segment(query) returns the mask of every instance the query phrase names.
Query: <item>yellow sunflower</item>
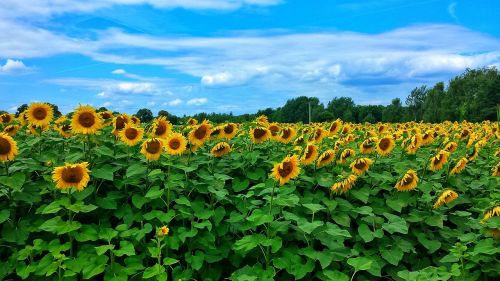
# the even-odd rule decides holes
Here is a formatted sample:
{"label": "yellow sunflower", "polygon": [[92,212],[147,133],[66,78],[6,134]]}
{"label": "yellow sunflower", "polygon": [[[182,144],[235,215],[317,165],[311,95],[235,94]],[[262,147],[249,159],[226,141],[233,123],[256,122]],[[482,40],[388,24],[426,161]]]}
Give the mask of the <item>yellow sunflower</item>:
{"label": "yellow sunflower", "polygon": [[369,154],[373,152],[377,143],[378,143],[378,139],[375,137],[370,137],[362,142],[359,146],[359,148],[362,154]]}
{"label": "yellow sunflower", "polygon": [[434,141],[433,131],[429,130],[422,136],[422,144],[424,145],[428,145],[433,143]]}
{"label": "yellow sunflower", "polygon": [[20,113],[18,118],[17,118],[21,125],[22,126],[28,125],[29,121],[27,117],[27,110],[26,110]]}
{"label": "yellow sunflower", "polygon": [[119,133],[123,128],[125,128],[125,125],[131,122],[130,117],[126,114],[120,114],[122,115],[115,116],[113,119],[113,131],[112,131],[117,137]]}
{"label": "yellow sunflower", "polygon": [[304,139],[304,135],[301,135],[295,139],[294,143],[295,145],[299,145],[304,144],[305,140]]}
{"label": "yellow sunflower", "polygon": [[166,150],[168,154],[173,155],[179,155],[186,151],[187,144],[187,140],[186,139],[182,134],[178,133],[172,133],[167,137],[166,142]]}
{"label": "yellow sunflower", "polygon": [[350,174],[348,177],[339,182],[334,183],[331,188],[331,191],[337,193],[345,193],[349,191],[355,184],[357,180],[357,176],[354,174]]}
{"label": "yellow sunflower", "polygon": [[163,150],[163,142],[161,139],[155,138],[152,138],[145,140],[141,146],[141,151],[139,152],[145,156],[147,160],[157,160],[160,158],[162,150]]}
{"label": "yellow sunflower", "polygon": [[492,176],[500,176],[500,162],[498,163],[497,164],[497,165],[492,168]]}
{"label": "yellow sunflower", "polygon": [[16,141],[10,136],[8,134],[4,133],[0,133],[0,161],[12,161],[18,154],[18,149]]}
{"label": "yellow sunflower", "polygon": [[212,155],[213,155],[216,157],[221,157],[231,151],[231,148],[229,144],[225,142],[220,142],[213,146],[213,147],[211,150]]}
{"label": "yellow sunflower", "polygon": [[317,128],[316,128],[314,132],[313,137],[314,142],[319,144],[323,139],[326,135],[325,129],[324,131],[323,128],[319,127]]}
{"label": "yellow sunflower", "polygon": [[257,117],[256,121],[257,123],[258,124],[262,126],[267,126],[267,125],[269,121],[268,122],[268,117],[264,115],[260,115],[262,116]]}
{"label": "yellow sunflower", "polygon": [[451,153],[453,153],[458,148],[458,144],[455,142],[450,142],[448,143],[447,143],[444,149],[445,150]]}
{"label": "yellow sunflower", "polygon": [[409,191],[415,189],[419,180],[417,174],[414,170],[410,169],[405,174],[396,184],[395,187],[398,191]]}
{"label": "yellow sunflower", "polygon": [[444,150],[441,150],[440,152],[430,159],[429,168],[429,170],[433,171],[437,171],[441,169],[448,161],[448,158],[450,153]]}
{"label": "yellow sunflower", "polygon": [[132,116],[131,119],[132,123],[137,126],[139,126],[141,123],[140,119],[136,116]]}
{"label": "yellow sunflower", "polygon": [[316,162],[317,169],[318,168],[328,165],[335,159],[335,151],[332,149],[328,149],[319,156]]}
{"label": "yellow sunflower", "polygon": [[269,130],[266,128],[260,127],[256,127],[258,128],[252,128],[250,131],[250,136],[253,143],[256,144],[262,143],[266,141],[270,138],[271,134]]}
{"label": "yellow sunflower", "polygon": [[8,124],[14,120],[14,116],[13,115],[8,113],[5,113],[0,115],[0,123],[5,124],[3,125],[7,125]]}
{"label": "yellow sunflower", "polygon": [[458,194],[454,191],[450,189],[448,189],[441,193],[441,194],[438,198],[433,206],[434,209],[436,209],[445,204],[447,204],[457,199],[458,198]]}
{"label": "yellow sunflower", "polygon": [[161,116],[154,120],[153,123],[151,132],[151,136],[157,138],[166,138],[169,133],[170,135],[170,133],[172,129],[172,124],[167,120],[165,116]]}
{"label": "yellow sunflower", "polygon": [[368,158],[359,158],[355,160],[350,164],[350,165],[352,172],[359,176],[364,174],[369,168],[373,163],[373,160],[372,160]]}
{"label": "yellow sunflower", "polygon": [[318,151],[316,146],[312,144],[309,144],[304,151],[304,152],[301,158],[300,159],[300,163],[304,165],[308,165],[312,163],[317,159],[318,155]]}
{"label": "yellow sunflower", "polygon": [[477,146],[474,146],[472,151],[473,152],[467,155],[469,158],[468,157],[469,162],[472,161],[473,161],[478,157],[480,150],[481,149]]}
{"label": "yellow sunflower", "polygon": [[276,181],[279,181],[280,186],[286,183],[290,180],[297,177],[300,172],[299,161],[297,155],[293,155],[291,156],[287,156],[282,162],[275,164],[272,170],[272,175]]}
{"label": "yellow sunflower", "polygon": [[211,129],[210,138],[211,139],[222,138],[223,136],[223,126],[219,125]]}
{"label": "yellow sunflower", "polygon": [[4,128],[3,132],[6,133],[10,136],[15,136],[19,129],[19,125],[9,125]]}
{"label": "yellow sunflower", "polygon": [[157,233],[158,237],[163,237],[169,234],[170,231],[168,227],[166,226],[162,226],[162,227],[158,229]]}
{"label": "yellow sunflower", "polygon": [[482,218],[481,223],[483,223],[490,219],[491,218],[496,216],[500,216],[500,206],[495,206],[495,207],[490,209],[490,210],[485,213],[483,219]]}
{"label": "yellow sunflower", "polygon": [[330,137],[336,135],[339,131],[342,125],[342,120],[338,119],[332,123],[328,129]]}
{"label": "yellow sunflower", "polygon": [[32,135],[36,136],[40,135],[40,131],[45,132],[49,130],[49,126],[48,124],[41,127],[31,124],[29,124],[28,127],[29,133],[33,134]]}
{"label": "yellow sunflower", "polygon": [[192,129],[189,133],[188,138],[190,142],[191,143],[195,145],[200,146],[210,137],[211,129],[211,127],[207,120],[205,120],[199,125],[198,125]]}
{"label": "yellow sunflower", "polygon": [[356,155],[355,151],[352,149],[351,149],[348,148],[343,150],[338,161],[338,163],[342,164],[346,163],[347,159],[348,158],[352,157]]}
{"label": "yellow sunflower", "polygon": [[63,190],[66,190],[73,187],[79,191],[82,191],[87,185],[90,179],[88,166],[87,162],[76,164],[70,164],[66,163],[64,166],[56,167],[52,174],[52,179],[56,184],[56,188]]}
{"label": "yellow sunflower", "polygon": [[198,121],[197,120],[193,118],[189,118],[187,121],[187,123],[189,126],[193,126],[198,124]]}
{"label": "yellow sunflower", "polygon": [[143,138],[144,133],[144,129],[140,127],[137,127],[131,124],[126,124],[125,126],[119,133],[120,140],[124,143],[129,146],[134,146],[140,142]]}
{"label": "yellow sunflower", "polygon": [[234,123],[229,123],[225,125],[224,125],[222,133],[223,133],[223,137],[229,140],[231,139],[237,134],[238,130],[237,125]]}
{"label": "yellow sunflower", "polygon": [[422,135],[420,134],[414,134],[410,139],[409,145],[408,145],[407,149],[407,153],[410,154],[416,154],[417,150],[421,147],[422,143]]}
{"label": "yellow sunflower", "polygon": [[345,124],[342,129],[341,133],[344,134],[348,134],[350,133],[352,129],[350,124]]}
{"label": "yellow sunflower", "polygon": [[83,106],[80,105],[74,113],[72,117],[71,127],[74,133],[81,134],[89,135],[94,134],[101,128],[102,124],[102,120],[98,114],[96,113],[95,109],[87,105]]}
{"label": "yellow sunflower", "polygon": [[280,134],[281,128],[276,122],[269,124],[267,128],[270,132],[271,134],[271,138],[274,139],[278,139]]}
{"label": "yellow sunflower", "polygon": [[72,128],[70,124],[64,124],[55,127],[56,129],[62,137],[67,138],[71,137],[72,133],[71,135]]}
{"label": "yellow sunflower", "polygon": [[450,176],[451,175],[457,174],[464,170],[468,161],[467,158],[464,157],[459,160],[450,172]]}
{"label": "yellow sunflower", "polygon": [[378,142],[376,146],[377,153],[382,156],[385,156],[389,154],[393,150],[395,145],[394,140],[390,137],[382,137]]}
{"label": "yellow sunflower", "polygon": [[101,118],[106,121],[107,120],[112,119],[113,117],[113,113],[110,111],[103,111],[98,113]]}
{"label": "yellow sunflower", "polygon": [[45,103],[32,103],[27,110],[27,113],[26,113],[29,123],[35,126],[40,127],[48,126],[53,117],[53,110],[51,106]]}
{"label": "yellow sunflower", "polygon": [[279,141],[282,143],[288,143],[292,141],[295,137],[296,135],[296,130],[292,127],[286,127],[284,128],[283,128],[279,137]]}

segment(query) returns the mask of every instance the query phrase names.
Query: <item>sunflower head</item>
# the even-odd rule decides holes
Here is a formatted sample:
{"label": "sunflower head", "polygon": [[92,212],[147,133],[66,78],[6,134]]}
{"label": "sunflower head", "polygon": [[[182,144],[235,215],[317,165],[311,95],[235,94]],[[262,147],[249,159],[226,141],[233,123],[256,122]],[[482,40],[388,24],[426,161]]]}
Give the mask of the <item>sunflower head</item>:
{"label": "sunflower head", "polygon": [[359,158],[355,160],[350,164],[351,169],[353,173],[359,176],[364,174],[369,168],[373,163],[373,160],[372,160],[368,158]]}
{"label": "sunflower head", "polygon": [[304,135],[301,135],[295,139],[294,143],[295,145],[299,145],[304,144],[305,140],[304,139]]}
{"label": "sunflower head", "polygon": [[26,110],[22,112],[21,112],[18,117],[19,118],[17,118],[21,125],[22,126],[24,126],[28,124],[29,122],[27,115],[27,110]]}
{"label": "sunflower head", "polygon": [[15,119],[13,115],[8,113],[5,113],[0,115],[0,123],[4,124],[5,125],[9,124],[11,122]]}
{"label": "sunflower head", "polygon": [[495,216],[500,216],[500,206],[496,206],[485,212],[483,219],[482,218],[481,223],[483,223]]}
{"label": "sunflower head", "polygon": [[157,234],[158,237],[164,237],[168,235],[170,230],[169,229],[167,226],[162,226],[162,227],[158,229]]}
{"label": "sunflower head", "polygon": [[279,163],[275,164],[272,170],[272,175],[276,181],[278,181],[280,185],[284,185],[286,183],[290,180],[297,177],[299,175],[300,171],[298,156],[293,154],[292,156],[288,156]]}
{"label": "sunflower head", "polygon": [[452,153],[457,150],[458,146],[459,145],[455,142],[451,142],[447,143],[444,149],[445,150],[451,153]]}
{"label": "sunflower head", "polygon": [[296,130],[292,127],[286,127],[281,130],[281,134],[279,136],[279,141],[282,143],[288,143],[292,141],[295,138],[296,134]]}
{"label": "sunflower head", "polygon": [[410,169],[405,174],[396,184],[395,187],[398,191],[409,191],[415,189],[419,180],[417,174],[414,170]]}
{"label": "sunflower head", "polygon": [[394,149],[395,145],[393,138],[391,137],[386,136],[386,137],[381,138],[378,142],[376,146],[377,153],[382,156],[385,156],[389,154]]}
{"label": "sunflower head", "polygon": [[189,118],[187,121],[187,125],[189,126],[193,126],[198,124],[198,120],[197,120],[193,118]]}
{"label": "sunflower head", "polygon": [[273,139],[277,139],[279,136],[281,129],[281,128],[277,123],[273,122],[274,123],[269,124],[267,128],[271,133],[271,138]]}
{"label": "sunflower head", "polygon": [[338,119],[332,123],[328,129],[330,137],[336,135],[339,131],[342,125],[342,120]]}
{"label": "sunflower head", "polygon": [[18,154],[18,149],[16,141],[10,136],[8,134],[4,133],[0,133],[0,161],[4,162],[5,161],[12,161]]}
{"label": "sunflower head", "polygon": [[332,149],[328,149],[319,156],[316,162],[316,166],[319,168],[327,165],[331,163],[332,163],[335,158],[335,151]]}
{"label": "sunflower head", "polygon": [[70,124],[62,124],[60,125],[56,125],[55,128],[59,133],[62,137],[67,138],[71,137],[72,128]]}
{"label": "sunflower head", "polygon": [[435,156],[430,159],[429,168],[429,170],[434,171],[440,170],[448,161],[448,158],[450,153],[444,150],[440,150]]}
{"label": "sunflower head", "polygon": [[468,161],[467,158],[464,157],[459,160],[450,172],[450,175],[458,174],[464,170]]}
{"label": "sunflower head", "polygon": [[109,120],[113,118],[113,113],[110,111],[103,111],[99,112],[100,117],[104,120]]}
{"label": "sunflower head", "polygon": [[95,109],[87,105],[85,106],[80,105],[74,113],[72,117],[71,127],[74,133],[81,134],[89,135],[94,134],[102,127],[103,122],[99,115],[96,113]]}
{"label": "sunflower head", "polygon": [[264,115],[262,115],[256,118],[256,123],[259,125],[263,126],[267,126],[268,122],[269,124],[268,117]]}
{"label": "sunflower head", "polygon": [[3,131],[7,134],[12,137],[13,136],[15,136],[19,129],[19,125],[9,125],[5,127]]}
{"label": "sunflower head", "polygon": [[498,162],[492,169],[492,176],[496,176],[494,177],[500,176],[500,162]]}
{"label": "sunflower head", "polygon": [[52,179],[56,184],[56,188],[63,190],[69,189],[73,187],[79,191],[82,191],[87,185],[90,179],[88,166],[87,162],[76,164],[70,164],[66,163],[64,166],[56,167],[52,174]]}
{"label": "sunflower head", "polygon": [[162,116],[154,120],[151,130],[151,136],[157,138],[166,138],[168,134],[170,134],[171,131],[173,126],[172,125],[166,118],[165,116]]}
{"label": "sunflower head", "polygon": [[318,156],[318,150],[316,146],[312,144],[309,144],[304,151],[304,152],[300,160],[301,164],[306,165],[312,164],[317,158]]}
{"label": "sunflower head", "polygon": [[44,103],[33,103],[28,107],[26,115],[29,123],[31,124],[39,127],[48,126],[53,117],[53,111],[52,107],[48,104]]}
{"label": "sunflower head", "polygon": [[313,135],[313,139],[315,143],[320,143],[326,135],[325,129],[324,131],[323,128],[319,127],[315,129]]}
{"label": "sunflower head", "polygon": [[223,126],[223,132],[222,130],[223,137],[229,140],[231,139],[237,134],[238,130],[237,125],[234,123],[228,123]]}
{"label": "sunflower head", "polygon": [[119,131],[120,131],[125,128],[125,125],[131,122],[130,117],[126,114],[122,114],[115,116],[113,119],[113,134],[118,135]]}
{"label": "sunflower head", "polygon": [[129,146],[133,146],[137,144],[142,140],[144,133],[144,129],[140,127],[136,127],[136,126],[130,123],[125,125],[125,126],[119,133],[120,140],[124,143]]}
{"label": "sunflower head", "polygon": [[172,133],[167,137],[166,142],[166,150],[168,154],[173,155],[179,155],[186,151],[187,144],[187,140],[186,139],[182,134],[178,133]]}
{"label": "sunflower head", "polygon": [[141,120],[136,116],[131,116],[131,120],[134,125],[139,126],[141,124]]}
{"label": "sunflower head", "polygon": [[207,120],[204,120],[202,123],[194,127],[189,133],[188,138],[191,143],[195,145],[200,146],[210,137],[211,131],[211,127]]}
{"label": "sunflower head", "polygon": [[346,161],[347,159],[356,155],[355,151],[352,149],[351,149],[348,148],[343,150],[338,161],[338,163],[342,164],[346,163]]}
{"label": "sunflower head", "polygon": [[450,189],[448,189],[441,193],[441,194],[438,198],[433,206],[434,209],[436,209],[440,207],[445,204],[447,204],[457,199],[458,198],[458,194],[454,191]]}
{"label": "sunflower head", "polygon": [[359,146],[361,153],[366,154],[372,153],[375,149],[376,144],[377,146],[378,140],[376,137],[370,137],[362,142]]}
{"label": "sunflower head", "polygon": [[231,151],[231,148],[229,144],[225,142],[220,142],[213,146],[213,147],[211,150],[212,155],[213,155],[216,157],[221,157]]}
{"label": "sunflower head", "polygon": [[333,184],[331,188],[331,191],[335,193],[345,193],[349,191],[355,184],[357,180],[357,176],[354,174],[350,174],[349,176],[340,181]]}
{"label": "sunflower head", "polygon": [[152,138],[144,141],[141,147],[141,153],[145,156],[147,160],[158,160],[160,157],[161,153],[163,149],[163,141],[160,139],[156,138]]}
{"label": "sunflower head", "polygon": [[271,134],[269,130],[267,128],[261,127],[255,127],[257,128],[252,128],[250,131],[250,135],[251,139],[254,144],[258,144],[266,141],[270,138]]}

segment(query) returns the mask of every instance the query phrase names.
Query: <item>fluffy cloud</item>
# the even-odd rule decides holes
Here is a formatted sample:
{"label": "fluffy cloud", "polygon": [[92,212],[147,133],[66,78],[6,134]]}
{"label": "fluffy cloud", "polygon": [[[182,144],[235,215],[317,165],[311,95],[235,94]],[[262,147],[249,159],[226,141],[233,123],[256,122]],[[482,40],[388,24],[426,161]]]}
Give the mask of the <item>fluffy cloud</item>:
{"label": "fluffy cloud", "polygon": [[119,75],[126,74],[126,71],[123,69],[118,69],[114,70],[110,73]]}
{"label": "fluffy cloud", "polygon": [[191,99],[186,102],[187,105],[193,105],[197,106],[202,105],[208,102],[208,99],[206,98],[193,98],[195,99]]}
{"label": "fluffy cloud", "polygon": [[0,65],[0,74],[20,74],[25,73],[31,70],[30,68],[25,65],[22,61],[18,60],[7,59],[6,63],[4,65]]}
{"label": "fluffy cloud", "polygon": [[168,102],[163,103],[163,105],[173,106],[177,106],[181,104],[182,104],[183,101],[181,99],[177,98],[173,100]]}

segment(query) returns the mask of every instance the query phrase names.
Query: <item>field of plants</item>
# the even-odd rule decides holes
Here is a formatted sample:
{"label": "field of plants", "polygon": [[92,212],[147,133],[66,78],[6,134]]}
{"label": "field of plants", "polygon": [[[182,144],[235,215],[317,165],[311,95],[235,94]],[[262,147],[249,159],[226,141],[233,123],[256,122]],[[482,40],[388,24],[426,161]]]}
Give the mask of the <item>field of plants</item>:
{"label": "field of plants", "polygon": [[18,116],[4,114],[0,116],[0,280],[315,280],[497,280],[500,275],[500,135],[498,122],[391,123],[355,124],[340,121],[308,124],[280,124],[268,122],[265,115],[245,124],[218,124],[190,119],[176,126],[161,117],[143,125],[137,117],[109,112],[97,112],[90,106],[81,106],[66,116],[54,118],[52,107],[43,103],[34,103]]}

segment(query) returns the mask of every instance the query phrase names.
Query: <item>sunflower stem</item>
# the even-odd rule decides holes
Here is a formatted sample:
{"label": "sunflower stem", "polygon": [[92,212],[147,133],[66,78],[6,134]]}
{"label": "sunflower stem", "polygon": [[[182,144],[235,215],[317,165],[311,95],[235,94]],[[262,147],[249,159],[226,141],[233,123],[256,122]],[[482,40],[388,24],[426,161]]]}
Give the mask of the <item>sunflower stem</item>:
{"label": "sunflower stem", "polygon": [[170,165],[168,165],[167,168],[167,178],[166,182],[167,188],[167,212],[169,211],[170,205],[170,184],[168,182],[170,174]]}
{"label": "sunflower stem", "polygon": [[[268,228],[267,226],[266,233],[267,239],[271,238],[270,237],[270,230],[271,224],[274,220],[274,217],[272,213],[272,209],[273,201],[276,185],[276,183],[273,185],[270,202],[269,215],[271,215],[272,219],[271,222],[268,223]],[[266,260],[266,269],[269,268],[270,258],[271,253],[270,250],[270,246],[267,246],[266,253],[267,251]]]}
{"label": "sunflower stem", "polygon": [[[71,232],[68,232],[69,239],[70,245],[70,257],[74,256],[73,255],[73,236],[72,238]],[[68,207],[67,209],[68,213],[68,218],[71,226],[72,222],[72,213],[70,209]],[[72,188],[68,189],[68,201],[69,199],[68,206],[72,205],[71,204],[71,189]]]}

